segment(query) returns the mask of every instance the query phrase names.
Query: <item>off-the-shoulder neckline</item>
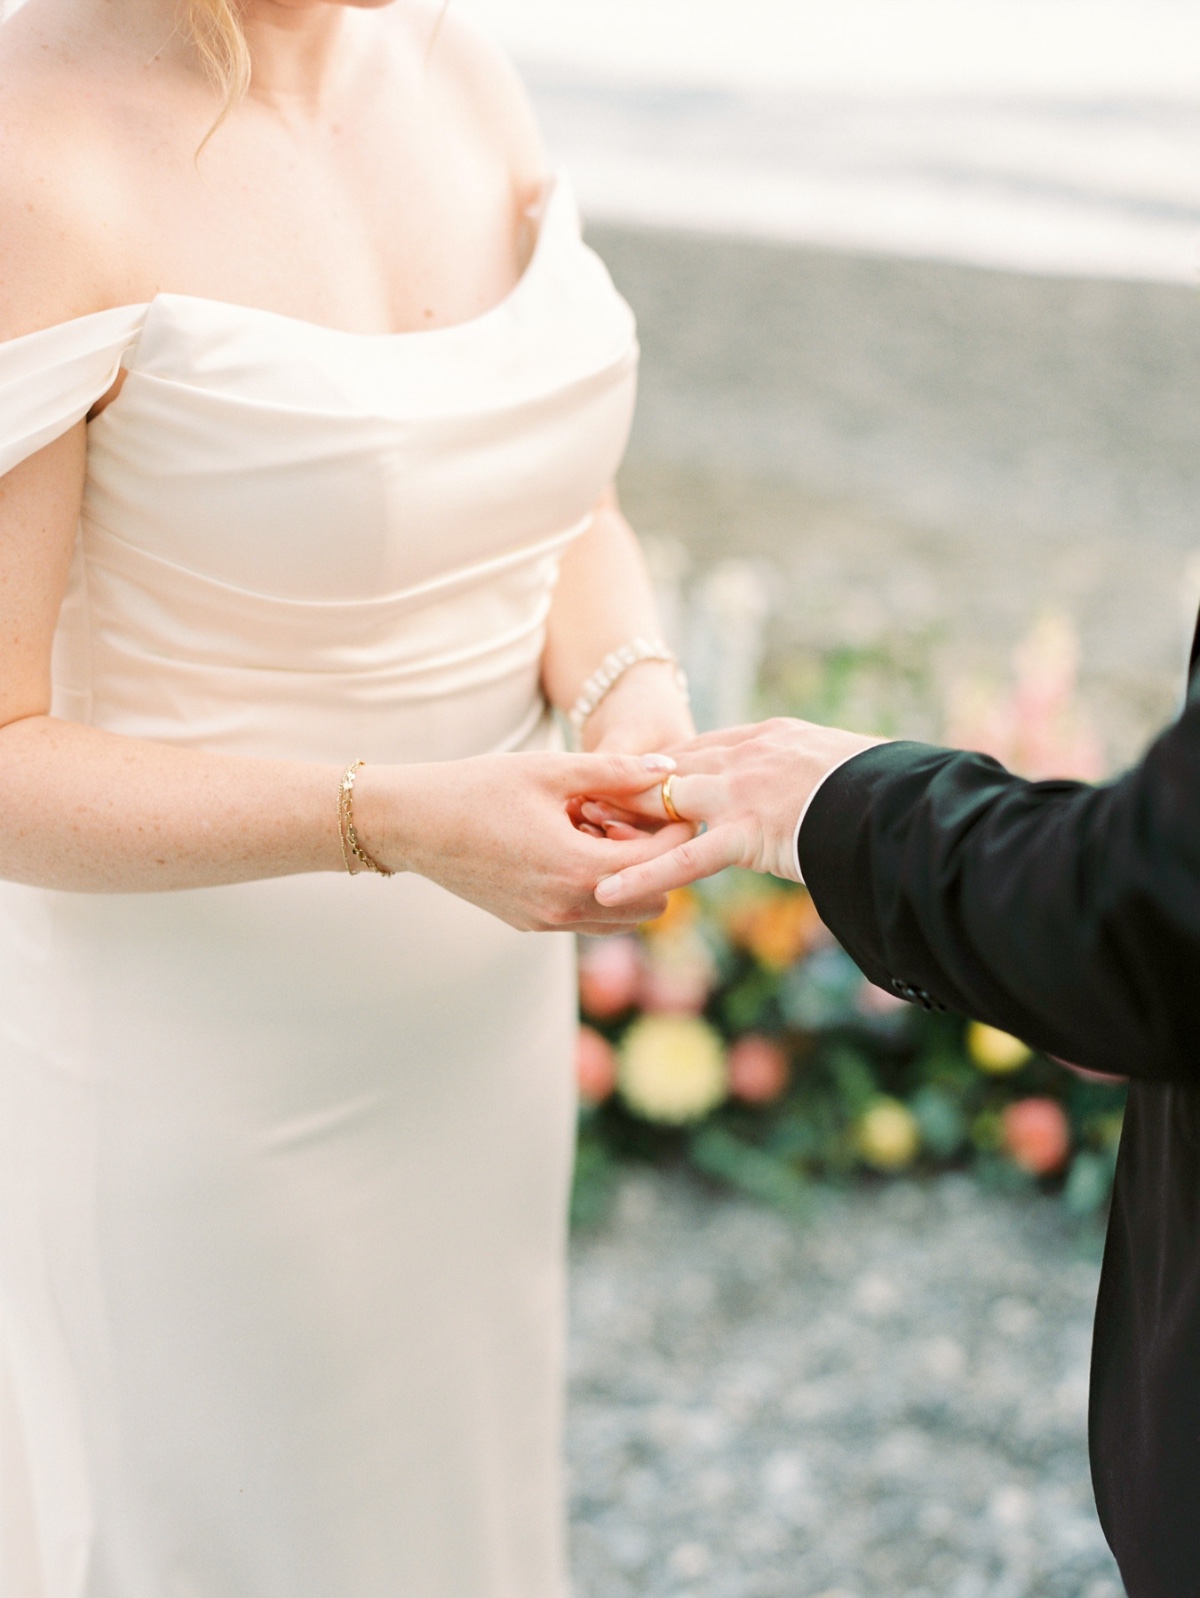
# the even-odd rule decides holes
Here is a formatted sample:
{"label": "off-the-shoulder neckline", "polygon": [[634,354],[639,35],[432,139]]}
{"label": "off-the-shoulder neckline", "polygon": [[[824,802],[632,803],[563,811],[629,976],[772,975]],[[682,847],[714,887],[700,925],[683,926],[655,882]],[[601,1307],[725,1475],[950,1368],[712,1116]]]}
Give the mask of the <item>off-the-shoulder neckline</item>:
{"label": "off-the-shoulder neckline", "polygon": [[126,315],[147,315],[159,304],[174,303],[197,306],[243,316],[263,318],[316,334],[371,343],[391,344],[412,340],[434,340],[473,331],[509,311],[526,290],[544,254],[552,213],[563,202],[567,186],[561,174],[555,173],[549,180],[538,203],[529,212],[538,219],[537,235],[530,256],[516,281],[503,297],[482,312],[466,319],[439,327],[407,329],[385,333],[363,333],[243,303],[165,290],[158,292],[147,301],[108,307],[36,329],[7,341],[0,340],[0,348],[94,321]]}

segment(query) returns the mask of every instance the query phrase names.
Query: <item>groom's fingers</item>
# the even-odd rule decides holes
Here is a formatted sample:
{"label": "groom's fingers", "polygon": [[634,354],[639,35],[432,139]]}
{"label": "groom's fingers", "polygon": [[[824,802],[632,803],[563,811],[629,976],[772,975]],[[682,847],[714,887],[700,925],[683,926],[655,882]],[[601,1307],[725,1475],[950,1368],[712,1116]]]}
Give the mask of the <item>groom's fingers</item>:
{"label": "groom's fingers", "polygon": [[644,901],[655,894],[668,892],[741,862],[745,851],[745,838],[738,824],[728,824],[687,840],[669,852],[642,864],[633,865],[600,880],[595,891],[596,900],[605,906],[616,907]]}
{"label": "groom's fingers", "polygon": [[[611,839],[607,837],[597,841],[599,846],[593,856],[592,865],[597,879],[623,873],[630,869],[639,867],[672,850],[692,837],[692,828],[686,824],[663,824],[653,831],[637,830],[633,838],[627,839]],[[661,891],[651,887],[647,893],[652,894]]]}
{"label": "groom's fingers", "polygon": [[[703,773],[678,774],[673,775],[670,793],[671,801],[680,818],[690,823],[717,825],[729,811],[728,788],[723,776]],[[660,807],[659,813],[665,813],[661,788],[643,797],[638,803],[648,799]]]}
{"label": "groom's fingers", "polygon": [[739,726],[721,728],[697,735],[685,743],[671,747],[669,752],[677,758],[681,755],[696,750],[734,746],[759,735],[762,731],[762,723],[752,723]]}
{"label": "groom's fingers", "polygon": [[703,774],[713,775],[728,771],[742,758],[739,752],[743,745],[719,746],[711,745],[701,749],[684,749],[679,752],[676,776]]}
{"label": "groom's fingers", "polygon": [[[722,776],[699,773],[685,775],[677,773],[672,776],[671,801],[681,819],[693,824],[719,822],[723,811],[728,809],[727,789]],[[581,814],[594,823],[600,824],[609,819],[631,820],[638,817],[661,822],[668,819],[663,797],[663,786],[661,782],[637,795],[625,795],[619,805],[607,803],[603,796],[585,801],[581,807]]]}

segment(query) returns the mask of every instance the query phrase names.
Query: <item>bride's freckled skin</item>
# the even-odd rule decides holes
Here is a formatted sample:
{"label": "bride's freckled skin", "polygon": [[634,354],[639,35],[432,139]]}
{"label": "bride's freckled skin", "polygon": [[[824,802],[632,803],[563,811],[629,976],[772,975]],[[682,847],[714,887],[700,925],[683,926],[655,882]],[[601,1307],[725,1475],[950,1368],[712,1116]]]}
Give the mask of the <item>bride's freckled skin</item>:
{"label": "bride's freckled skin", "polygon": [[[0,30],[0,803],[0,1016],[0,1128],[15,1128],[0,1165],[0,1297],[41,1361],[0,1366],[20,1422],[0,1484],[5,1559],[32,1570],[49,1547],[73,1570],[120,1548],[127,1598],[175,1589],[181,1547],[196,1591],[548,1598],[565,1590],[559,1436],[565,1219],[574,1123],[575,1002],[570,941],[518,931],[617,931],[664,907],[660,894],[619,910],[595,902],[596,882],[672,847],[684,830],[648,828],[617,841],[577,824],[579,796],[627,807],[663,774],[641,759],[693,731],[673,669],[642,659],[585,717],[579,754],[561,750],[550,710],[570,711],[606,655],[660,630],[643,561],[612,489],[634,406],[637,343],[631,315],[582,240],[567,179],[550,174],[526,98],[509,65],[454,15],[407,0],[385,7],[247,0],[195,38],[169,0],[29,0]],[[228,97],[203,66],[198,36],[250,69]],[[51,1486],[25,1462],[57,1461]]]}

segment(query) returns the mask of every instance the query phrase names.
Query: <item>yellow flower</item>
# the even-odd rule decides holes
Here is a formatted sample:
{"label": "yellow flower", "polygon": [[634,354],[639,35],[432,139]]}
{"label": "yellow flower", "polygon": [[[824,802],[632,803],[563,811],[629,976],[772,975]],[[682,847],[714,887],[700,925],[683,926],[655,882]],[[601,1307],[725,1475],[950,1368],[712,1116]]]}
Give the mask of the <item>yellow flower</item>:
{"label": "yellow flower", "polygon": [[723,1101],[727,1093],[727,1075],[724,1048],[719,1034],[708,1023],[695,1016],[663,1014],[643,1016],[631,1025],[620,1046],[618,1088],[629,1109],[648,1120],[677,1126],[703,1117]]}
{"label": "yellow flower", "polygon": [[1016,1071],[1030,1058],[1032,1051],[1024,1042],[1002,1031],[979,1022],[973,1022],[968,1026],[966,1041],[968,1053],[979,1069],[990,1074],[1005,1074]]}
{"label": "yellow flower", "polygon": [[920,1139],[918,1123],[907,1107],[896,1099],[880,1096],[862,1116],[857,1129],[858,1149],[864,1161],[879,1171],[893,1173],[902,1170],[912,1163],[919,1149]]}

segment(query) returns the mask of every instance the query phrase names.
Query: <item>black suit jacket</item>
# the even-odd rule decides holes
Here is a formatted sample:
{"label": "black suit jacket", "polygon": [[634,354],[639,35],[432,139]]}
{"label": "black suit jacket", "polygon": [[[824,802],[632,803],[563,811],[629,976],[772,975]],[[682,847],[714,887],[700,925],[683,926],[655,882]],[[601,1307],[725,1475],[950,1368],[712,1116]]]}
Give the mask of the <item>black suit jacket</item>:
{"label": "black suit jacket", "polygon": [[869,977],[917,1002],[977,1017],[1074,1063],[1131,1078],[1100,1290],[1093,1355],[1090,1437],[1093,1478],[1101,1520],[1132,1598],[1189,1598],[1200,1593],[1200,690],[1198,626],[1187,706],[1138,766],[1107,786],[1018,780],[989,758],[912,743],[880,745],[850,760],[820,787],[800,830],[800,864],[820,915]]}

